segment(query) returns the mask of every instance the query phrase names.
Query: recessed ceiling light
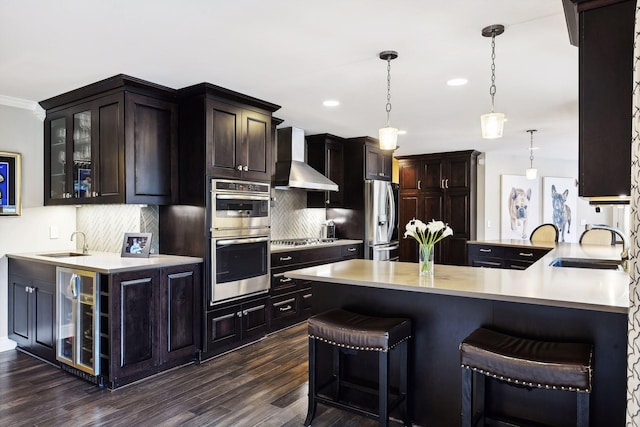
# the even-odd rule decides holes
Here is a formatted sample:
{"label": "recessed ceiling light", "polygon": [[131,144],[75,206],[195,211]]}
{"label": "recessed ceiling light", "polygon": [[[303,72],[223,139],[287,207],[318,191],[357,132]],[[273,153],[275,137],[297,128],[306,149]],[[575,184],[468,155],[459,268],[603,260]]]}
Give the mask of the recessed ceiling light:
{"label": "recessed ceiling light", "polygon": [[455,78],[447,81],[447,85],[452,86],[460,86],[464,85],[468,83],[468,80],[464,78]]}
{"label": "recessed ceiling light", "polygon": [[403,135],[407,134],[407,131],[405,130],[399,130],[398,133],[398,135]]}
{"label": "recessed ceiling light", "polygon": [[335,107],[341,104],[340,103],[340,102],[336,100],[325,100],[323,103],[324,106],[329,107]]}

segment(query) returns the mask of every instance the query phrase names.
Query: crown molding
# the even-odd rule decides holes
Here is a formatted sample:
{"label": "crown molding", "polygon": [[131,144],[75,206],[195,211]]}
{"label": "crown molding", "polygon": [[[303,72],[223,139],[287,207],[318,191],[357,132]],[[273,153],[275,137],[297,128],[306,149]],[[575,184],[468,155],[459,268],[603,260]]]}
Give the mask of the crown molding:
{"label": "crown molding", "polygon": [[4,95],[0,95],[0,105],[23,109],[31,111],[39,120],[44,120],[45,116],[45,110],[36,102],[19,98]]}

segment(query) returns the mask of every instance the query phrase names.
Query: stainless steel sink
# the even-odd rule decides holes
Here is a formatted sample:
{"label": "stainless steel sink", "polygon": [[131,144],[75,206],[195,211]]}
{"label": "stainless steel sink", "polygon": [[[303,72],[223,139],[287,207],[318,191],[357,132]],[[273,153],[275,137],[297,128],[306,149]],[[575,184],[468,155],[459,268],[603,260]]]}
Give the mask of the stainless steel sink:
{"label": "stainless steel sink", "polygon": [[585,268],[590,269],[623,270],[621,261],[600,259],[569,258],[561,258],[563,257],[554,259],[549,265],[551,266],[560,267]]}
{"label": "stainless steel sink", "polygon": [[55,258],[74,257],[83,256],[87,256],[90,254],[86,254],[75,252],[62,252],[60,253],[50,253],[38,254],[38,256]]}

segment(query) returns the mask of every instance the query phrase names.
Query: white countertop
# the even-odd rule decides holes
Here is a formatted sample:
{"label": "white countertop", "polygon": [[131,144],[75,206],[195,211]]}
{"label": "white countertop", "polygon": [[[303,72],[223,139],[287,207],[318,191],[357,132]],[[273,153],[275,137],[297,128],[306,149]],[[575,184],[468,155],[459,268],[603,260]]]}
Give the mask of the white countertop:
{"label": "white countertop", "polygon": [[[390,289],[476,298],[612,312],[627,313],[629,306],[629,275],[623,271],[548,266],[554,259],[560,257],[620,260],[620,247],[593,246],[561,243],[526,270],[512,270],[443,265],[436,264],[434,277],[419,277],[417,263],[411,263],[362,260],[351,260],[286,272],[285,276],[300,279],[385,289]],[[476,242],[477,243],[523,246],[516,241]]]}
{"label": "white countertop", "polygon": [[[170,255],[152,255],[148,258],[121,257],[120,254],[105,252],[91,252],[86,256],[56,257],[46,257],[46,251],[35,253],[7,254],[8,258],[39,262],[57,266],[94,271],[99,273],[108,274],[139,270],[150,268],[155,268],[198,263],[203,262],[202,258]],[[68,251],[50,251],[50,253],[70,252]]]}

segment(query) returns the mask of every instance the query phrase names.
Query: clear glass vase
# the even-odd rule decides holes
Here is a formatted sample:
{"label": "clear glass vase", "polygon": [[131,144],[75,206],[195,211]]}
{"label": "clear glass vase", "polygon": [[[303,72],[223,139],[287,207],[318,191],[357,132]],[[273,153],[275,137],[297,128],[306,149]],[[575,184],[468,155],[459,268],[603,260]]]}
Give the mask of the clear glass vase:
{"label": "clear glass vase", "polygon": [[419,253],[419,263],[418,261],[419,269],[419,274],[422,276],[432,276],[434,273],[434,250],[433,246],[425,245],[420,246]]}

